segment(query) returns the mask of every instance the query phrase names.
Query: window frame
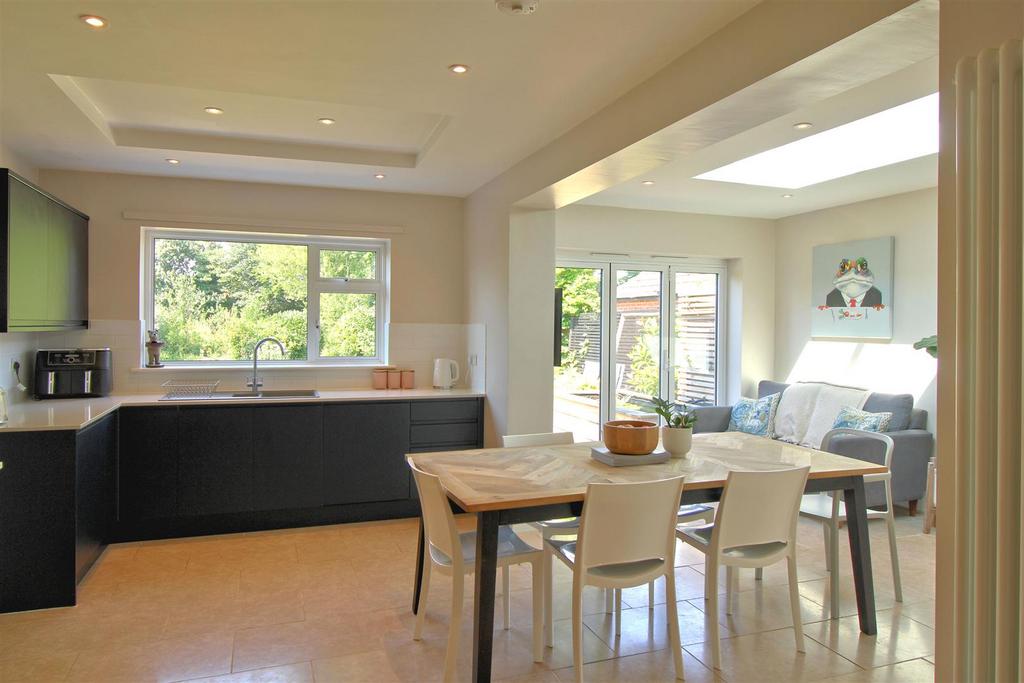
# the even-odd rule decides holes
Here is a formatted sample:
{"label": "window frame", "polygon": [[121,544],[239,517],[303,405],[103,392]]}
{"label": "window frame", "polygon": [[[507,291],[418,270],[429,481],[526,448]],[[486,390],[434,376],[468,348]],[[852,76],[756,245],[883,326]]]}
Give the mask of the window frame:
{"label": "window frame", "polygon": [[[142,227],[142,259],[143,263],[142,312],[148,330],[155,324],[155,244],[158,239],[276,244],[303,246],[307,247],[307,358],[295,360],[261,360],[260,364],[282,368],[304,366],[364,367],[386,365],[388,353],[388,325],[390,317],[390,239],[384,238],[289,234],[225,230]],[[320,295],[325,293],[375,294],[375,356],[369,357],[320,356]],[[375,255],[375,279],[321,278],[320,257],[321,251],[347,251],[372,251]],[[251,364],[251,360],[196,360],[163,360],[166,367],[246,367]],[[145,356],[144,346],[140,351],[140,362]]]}
{"label": "window frame", "polygon": [[601,308],[601,374],[599,416],[602,423],[615,418],[614,384],[613,380],[615,364],[612,331],[614,327],[617,284],[615,274],[618,270],[656,271],[661,273],[660,328],[660,396],[668,400],[675,400],[669,389],[672,385],[675,363],[673,341],[676,322],[673,310],[676,294],[675,273],[715,274],[717,278],[716,335],[716,405],[722,405],[728,397],[729,320],[729,265],[726,259],[658,256],[638,258],[625,254],[590,253],[589,257],[570,250],[559,250],[556,254],[555,267],[586,268],[600,270],[602,274]]}

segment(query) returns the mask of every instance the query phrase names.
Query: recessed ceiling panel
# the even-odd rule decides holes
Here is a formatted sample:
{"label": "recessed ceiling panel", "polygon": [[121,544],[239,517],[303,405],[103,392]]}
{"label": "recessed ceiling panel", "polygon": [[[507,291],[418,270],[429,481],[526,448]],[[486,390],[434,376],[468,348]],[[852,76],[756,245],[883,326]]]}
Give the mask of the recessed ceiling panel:
{"label": "recessed ceiling panel", "polygon": [[[446,115],[288,98],[51,74],[53,80],[97,127],[117,146],[134,147],[385,166],[414,167],[447,123]],[[334,121],[330,126],[319,122],[325,118]]]}

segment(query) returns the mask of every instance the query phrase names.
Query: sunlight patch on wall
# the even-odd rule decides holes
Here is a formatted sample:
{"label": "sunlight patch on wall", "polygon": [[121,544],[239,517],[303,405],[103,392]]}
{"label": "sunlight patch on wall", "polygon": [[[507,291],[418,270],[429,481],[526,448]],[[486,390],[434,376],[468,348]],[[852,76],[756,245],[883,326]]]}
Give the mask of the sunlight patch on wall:
{"label": "sunlight patch on wall", "polygon": [[875,392],[892,393],[911,393],[917,401],[936,378],[937,362],[923,351],[913,349],[912,344],[887,344],[825,341],[809,341],[804,347],[786,381],[823,381],[838,384],[865,388]]}

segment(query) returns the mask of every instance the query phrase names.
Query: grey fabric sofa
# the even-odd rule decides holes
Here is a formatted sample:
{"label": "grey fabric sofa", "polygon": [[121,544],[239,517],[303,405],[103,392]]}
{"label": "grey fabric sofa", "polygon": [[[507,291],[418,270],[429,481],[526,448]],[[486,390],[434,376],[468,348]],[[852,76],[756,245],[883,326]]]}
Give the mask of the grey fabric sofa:
{"label": "grey fabric sofa", "polygon": [[[918,500],[924,498],[928,463],[933,454],[935,436],[926,429],[927,412],[913,407],[913,397],[908,394],[893,394],[873,393],[868,396],[863,409],[870,412],[893,412],[893,417],[886,435],[893,439],[895,445],[892,464],[892,483],[894,502],[907,505],[911,514],[916,514]],[[856,437],[838,437],[831,450],[839,454],[882,464],[885,450],[879,442]],[[731,406],[697,407],[698,420],[694,432],[723,432],[727,430],[732,410]],[[758,384],[758,398],[784,391],[788,384],[764,380]],[[884,506],[884,493],[880,483],[867,486],[867,501],[869,506]]]}

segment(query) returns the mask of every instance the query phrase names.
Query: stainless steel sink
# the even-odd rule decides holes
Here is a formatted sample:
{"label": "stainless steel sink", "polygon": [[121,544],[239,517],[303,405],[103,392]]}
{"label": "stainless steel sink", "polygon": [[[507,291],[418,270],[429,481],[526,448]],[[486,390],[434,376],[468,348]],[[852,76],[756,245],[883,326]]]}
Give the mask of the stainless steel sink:
{"label": "stainless steel sink", "polygon": [[305,398],[303,397],[314,398],[319,397],[318,391],[311,389],[286,389],[282,390],[263,390],[256,392],[249,391],[243,392],[236,392],[231,394],[231,398]]}
{"label": "stainless steel sink", "polygon": [[312,389],[284,389],[278,390],[230,392],[226,391],[218,391],[203,395],[187,396],[165,396],[159,400],[175,401],[188,400],[219,400],[242,399],[254,399],[252,400],[283,398],[319,398],[319,391]]}

